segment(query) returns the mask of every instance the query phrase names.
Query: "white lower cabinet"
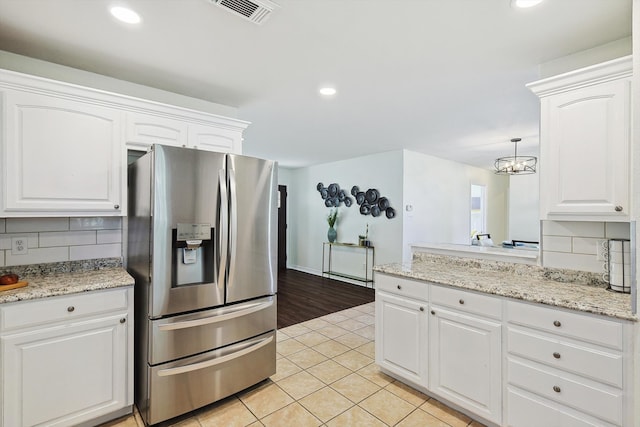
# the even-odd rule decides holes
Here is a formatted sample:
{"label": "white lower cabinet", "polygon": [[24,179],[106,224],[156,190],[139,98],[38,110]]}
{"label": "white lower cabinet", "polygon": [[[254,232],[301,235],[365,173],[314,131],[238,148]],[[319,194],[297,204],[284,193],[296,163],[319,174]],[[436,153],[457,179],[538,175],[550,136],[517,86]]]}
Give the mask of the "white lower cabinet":
{"label": "white lower cabinet", "polygon": [[[2,361],[2,426],[70,426],[104,421],[112,414],[127,413],[132,404],[132,321],[132,290],[127,288],[10,304],[0,307],[2,330],[0,337]],[[23,322],[29,316],[30,323]]]}
{"label": "white lower cabinet", "polygon": [[376,287],[376,361],[385,372],[490,425],[516,427],[634,427],[638,425],[635,415],[640,409],[634,407],[634,371],[633,350],[639,326],[634,322],[532,303],[377,273]]}

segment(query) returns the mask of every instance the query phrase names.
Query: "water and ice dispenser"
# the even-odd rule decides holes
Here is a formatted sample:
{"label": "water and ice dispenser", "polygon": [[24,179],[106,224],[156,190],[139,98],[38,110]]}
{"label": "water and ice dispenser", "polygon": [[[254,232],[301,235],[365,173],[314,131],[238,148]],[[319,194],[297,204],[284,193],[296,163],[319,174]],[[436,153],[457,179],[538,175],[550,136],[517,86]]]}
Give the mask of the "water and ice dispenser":
{"label": "water and ice dispenser", "polygon": [[213,236],[215,231],[211,224],[195,223],[178,223],[176,228],[172,229],[172,244],[173,248],[172,273],[172,287],[195,284],[210,283],[214,282],[215,274],[215,261],[214,263],[215,248]]}

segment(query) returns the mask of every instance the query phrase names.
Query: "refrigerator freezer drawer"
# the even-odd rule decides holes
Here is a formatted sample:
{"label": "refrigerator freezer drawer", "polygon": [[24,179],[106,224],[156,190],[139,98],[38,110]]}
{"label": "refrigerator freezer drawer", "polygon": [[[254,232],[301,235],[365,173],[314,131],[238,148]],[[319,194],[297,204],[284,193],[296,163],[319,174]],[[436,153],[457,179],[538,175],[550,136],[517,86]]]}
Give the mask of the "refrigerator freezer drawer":
{"label": "refrigerator freezer drawer", "polygon": [[275,357],[276,347],[276,336],[275,331],[227,347],[177,361],[149,368],[149,398],[144,400],[149,403],[149,407],[139,409],[147,424],[155,424],[188,412],[226,397],[253,385],[276,373]]}
{"label": "refrigerator freezer drawer", "polygon": [[221,347],[276,329],[276,295],[210,310],[167,318],[149,321],[149,341],[148,364],[156,365]]}

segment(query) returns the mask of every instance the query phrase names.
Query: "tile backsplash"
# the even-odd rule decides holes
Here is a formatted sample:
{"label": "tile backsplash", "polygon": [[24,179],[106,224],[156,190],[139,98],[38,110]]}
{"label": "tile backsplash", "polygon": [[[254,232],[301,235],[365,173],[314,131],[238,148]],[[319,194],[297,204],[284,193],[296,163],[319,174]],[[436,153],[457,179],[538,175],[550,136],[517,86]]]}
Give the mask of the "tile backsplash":
{"label": "tile backsplash", "polygon": [[604,260],[597,260],[597,245],[600,240],[615,238],[630,239],[630,223],[608,222],[566,221],[542,221],[542,263],[543,267],[558,268],[595,272],[603,272]]}
{"label": "tile backsplash", "polygon": [[[122,257],[122,217],[87,217],[77,218],[68,218],[0,218],[0,266],[11,266],[105,258],[114,258]],[[12,253],[12,238],[25,238],[26,244],[26,254]]]}

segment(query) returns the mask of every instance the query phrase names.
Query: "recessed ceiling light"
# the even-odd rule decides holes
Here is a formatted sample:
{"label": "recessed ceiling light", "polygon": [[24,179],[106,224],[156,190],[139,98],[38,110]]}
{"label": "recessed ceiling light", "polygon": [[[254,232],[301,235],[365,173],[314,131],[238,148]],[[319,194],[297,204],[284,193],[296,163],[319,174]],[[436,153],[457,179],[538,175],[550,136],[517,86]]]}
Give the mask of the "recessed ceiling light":
{"label": "recessed ceiling light", "polygon": [[123,22],[130,24],[137,24],[141,22],[140,15],[134,11],[128,8],[119,6],[115,6],[110,9],[111,14],[117,19]]}
{"label": "recessed ceiling light", "polygon": [[511,2],[512,6],[520,8],[529,8],[537,5],[543,1],[544,0],[511,0]]}
{"label": "recessed ceiling light", "polygon": [[337,92],[335,88],[331,87],[324,87],[320,89],[319,92],[321,95],[330,96],[335,95]]}

